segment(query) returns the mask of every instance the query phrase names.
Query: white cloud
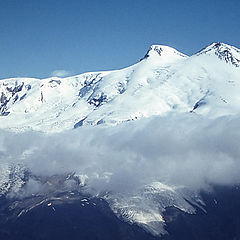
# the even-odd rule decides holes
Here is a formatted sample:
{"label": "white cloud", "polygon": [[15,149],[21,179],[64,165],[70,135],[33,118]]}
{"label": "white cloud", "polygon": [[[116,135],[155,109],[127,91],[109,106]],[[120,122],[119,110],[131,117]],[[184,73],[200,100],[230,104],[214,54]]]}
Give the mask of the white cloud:
{"label": "white cloud", "polygon": [[66,70],[58,69],[60,70],[54,70],[51,74],[51,76],[58,77],[65,77],[70,75],[72,73]]}
{"label": "white cloud", "polygon": [[188,114],[180,116],[156,117],[149,120],[141,120],[115,127],[106,128],[100,127],[85,127],[57,134],[47,135],[32,132],[16,134],[1,131],[0,138],[1,148],[0,161],[10,160],[24,163],[30,169],[37,174],[50,175],[72,171],[89,177],[89,182],[95,189],[113,191],[121,191],[142,186],[153,181],[160,181],[172,185],[182,185],[196,189],[204,188],[210,184],[231,184],[240,183],[240,152],[239,145],[240,139],[239,118],[221,118],[214,120],[203,119],[198,116]]}

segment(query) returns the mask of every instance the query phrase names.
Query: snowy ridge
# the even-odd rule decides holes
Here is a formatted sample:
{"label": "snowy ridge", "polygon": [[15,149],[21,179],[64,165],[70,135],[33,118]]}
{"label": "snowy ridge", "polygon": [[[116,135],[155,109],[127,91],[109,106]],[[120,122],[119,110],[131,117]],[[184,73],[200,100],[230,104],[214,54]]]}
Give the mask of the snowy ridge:
{"label": "snowy ridge", "polygon": [[228,63],[230,63],[236,67],[239,67],[240,65],[240,50],[233,46],[228,45],[224,43],[216,42],[218,43],[213,43],[199,52],[198,55],[203,54],[213,55],[214,53],[220,59],[225,61]]}
{"label": "snowy ridge", "polygon": [[[233,113],[240,110],[238,103],[239,81],[239,69],[240,49],[221,43],[213,43],[199,53],[189,57],[170,47],[159,45],[153,45],[143,59],[137,64],[121,70],[92,73],[87,73],[71,77],[63,78],[55,77],[44,79],[19,78],[0,80],[0,117],[1,128],[7,128],[16,131],[21,131],[29,129],[48,132],[56,132],[84,125],[96,125],[101,124],[114,125],[124,122],[155,115],[164,115],[171,111],[182,112],[194,112],[214,117]],[[218,59],[224,60],[219,63]]]}
{"label": "snowy ridge", "polygon": [[146,59],[150,57],[156,56],[154,57],[162,56],[160,57],[165,58],[164,60],[166,61],[166,58],[171,59],[178,59],[180,55],[180,57],[186,57],[188,56],[180,52],[173,48],[167,46],[161,45],[152,45],[146,54],[141,60]]}

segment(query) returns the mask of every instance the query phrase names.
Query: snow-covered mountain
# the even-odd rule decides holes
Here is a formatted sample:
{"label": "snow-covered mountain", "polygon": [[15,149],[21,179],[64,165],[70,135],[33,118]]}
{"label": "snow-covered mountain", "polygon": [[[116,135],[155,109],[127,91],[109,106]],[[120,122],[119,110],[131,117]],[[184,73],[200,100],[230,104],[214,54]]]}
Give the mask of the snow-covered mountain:
{"label": "snow-covered mountain", "polygon": [[[240,113],[240,50],[224,43],[213,43],[196,54],[188,56],[168,46],[153,45],[139,62],[129,67],[115,71],[93,72],[65,78],[53,77],[45,79],[23,78],[0,79],[0,127],[11,140],[0,139],[0,196],[20,197],[22,204],[12,204],[10,208],[19,214],[26,213],[52,199],[64,192],[64,201],[77,192],[91,193],[107,202],[116,215],[131,223],[136,223],[155,235],[166,233],[164,213],[167,208],[174,207],[186,213],[195,213],[196,208],[204,210],[205,204],[194,190],[186,188],[177,177],[172,181],[171,176],[164,172],[170,171],[175,176],[187,166],[190,174],[189,178],[206,178],[211,174],[211,180],[222,174],[222,165],[217,162],[210,163],[216,156],[214,150],[208,152],[202,157],[205,141],[211,135],[206,135],[203,140],[195,137],[203,133],[196,131],[188,135],[188,128],[179,126],[179,135],[172,132],[163,132],[165,121],[160,121],[163,126],[155,128],[147,127],[156,134],[147,138],[147,131],[128,139],[129,129],[141,119],[146,120],[156,116],[168,117],[173,113],[180,116],[185,113],[189,116],[201,116],[195,119],[216,119],[223,116],[236,115]],[[227,146],[218,156],[229,172],[233,169],[238,153],[235,149],[233,158],[229,151],[236,148]],[[196,151],[198,159],[193,164],[207,172],[206,176],[190,175],[194,168],[190,165]],[[118,138],[108,133],[117,132],[126,122],[130,122],[118,137],[122,139],[118,147]],[[107,127],[97,129],[93,134],[88,127],[85,133],[84,126],[99,125]],[[119,187],[119,177],[122,182],[122,175],[134,182],[133,187],[126,181]],[[111,184],[120,188],[129,187],[130,191],[114,191],[113,187],[107,188]],[[25,206],[24,196],[34,198],[31,204]],[[147,140],[131,145],[137,138],[141,139],[146,136]],[[211,145],[225,146],[221,142],[214,144],[216,131]],[[195,141],[192,145],[184,139],[193,137]],[[167,135],[173,135],[166,144],[163,143]],[[81,127],[84,131],[64,131]],[[35,133],[38,131],[48,133],[60,133],[63,135]],[[177,148],[176,153],[168,146],[172,144]],[[216,167],[216,171],[210,172],[212,166]],[[175,130],[175,122],[169,126]],[[116,175],[116,179],[111,182],[111,177]],[[160,136],[160,142],[153,142]],[[189,145],[193,148],[187,153]],[[162,149],[159,157],[158,147]],[[57,169],[63,163],[64,168]],[[197,129],[200,122],[193,127]],[[220,181],[229,182],[225,179]]]}
{"label": "snow-covered mountain", "polygon": [[21,78],[4,79],[0,81],[0,128],[11,129],[15,131],[20,131],[32,129],[47,132],[57,132],[86,125],[96,125],[100,124],[115,125],[123,122],[145,118],[155,115],[165,115],[170,112],[192,112],[212,118],[235,113],[240,111],[239,98],[240,83],[239,79],[240,73],[240,50],[232,46],[222,43],[213,43],[196,54],[189,57],[168,46],[153,45],[141,61],[129,67],[120,70],[112,71],[86,73],[71,77],[63,78],[53,77],[45,79]]}

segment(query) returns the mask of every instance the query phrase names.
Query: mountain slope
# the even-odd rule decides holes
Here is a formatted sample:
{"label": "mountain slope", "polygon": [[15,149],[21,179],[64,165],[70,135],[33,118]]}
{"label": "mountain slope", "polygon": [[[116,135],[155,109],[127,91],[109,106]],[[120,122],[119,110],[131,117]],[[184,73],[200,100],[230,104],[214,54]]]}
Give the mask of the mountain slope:
{"label": "mountain slope", "polygon": [[[164,218],[167,209],[172,208],[185,214],[193,214],[199,211],[206,213],[206,206],[199,194],[199,189],[209,190],[211,184],[239,184],[239,146],[240,132],[238,134],[240,109],[239,98],[240,84],[239,49],[222,43],[213,43],[199,52],[189,57],[170,47],[154,44],[138,63],[124,69],[113,71],[86,73],[71,77],[63,78],[54,77],[45,79],[22,78],[4,79],[0,81],[0,176],[0,195],[4,200],[13,199],[12,209],[17,218],[37,208],[50,199],[62,201],[70,201],[75,193],[86,194],[107,202],[115,215],[131,224],[137,224],[154,235],[165,234],[169,223],[174,215]],[[89,125],[100,125],[109,127],[81,127]],[[64,131],[75,128],[80,129],[72,131]],[[44,134],[40,132],[50,133],[61,132],[54,134]]]}
{"label": "mountain slope", "polygon": [[153,45],[142,60],[134,65],[121,70],[81,74],[73,77],[61,78],[36,79],[24,78],[4,79],[0,81],[0,110],[1,114],[0,123],[1,128],[10,128],[16,131],[31,129],[48,132],[56,132],[84,125],[110,124],[115,125],[123,122],[156,115],[164,115],[170,112],[194,112],[214,118],[221,115],[231,114],[240,110],[238,93],[240,89],[239,76],[240,72],[239,63],[239,49],[222,43],[213,43],[193,56],[189,57],[170,47],[158,45]]}

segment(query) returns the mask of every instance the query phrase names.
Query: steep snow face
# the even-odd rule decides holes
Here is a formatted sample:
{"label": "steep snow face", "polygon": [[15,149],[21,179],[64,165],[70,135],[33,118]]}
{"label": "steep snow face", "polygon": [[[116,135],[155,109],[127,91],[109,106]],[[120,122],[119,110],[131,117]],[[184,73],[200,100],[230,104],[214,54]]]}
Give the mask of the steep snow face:
{"label": "steep snow face", "polygon": [[0,128],[7,128],[17,131],[23,131],[29,129],[48,132],[57,132],[86,125],[96,125],[101,124],[114,125],[124,122],[155,115],[164,115],[170,112],[193,112],[213,118],[223,115],[236,113],[240,110],[239,99],[240,81],[239,83],[240,70],[239,66],[240,52],[237,48],[221,43],[214,43],[195,55],[189,57],[170,47],[159,45],[153,45],[142,60],[136,64],[127,68],[115,71],[88,73],[66,78],[60,78],[54,77],[40,80],[40,79],[21,78],[5,79],[0,81]]}

